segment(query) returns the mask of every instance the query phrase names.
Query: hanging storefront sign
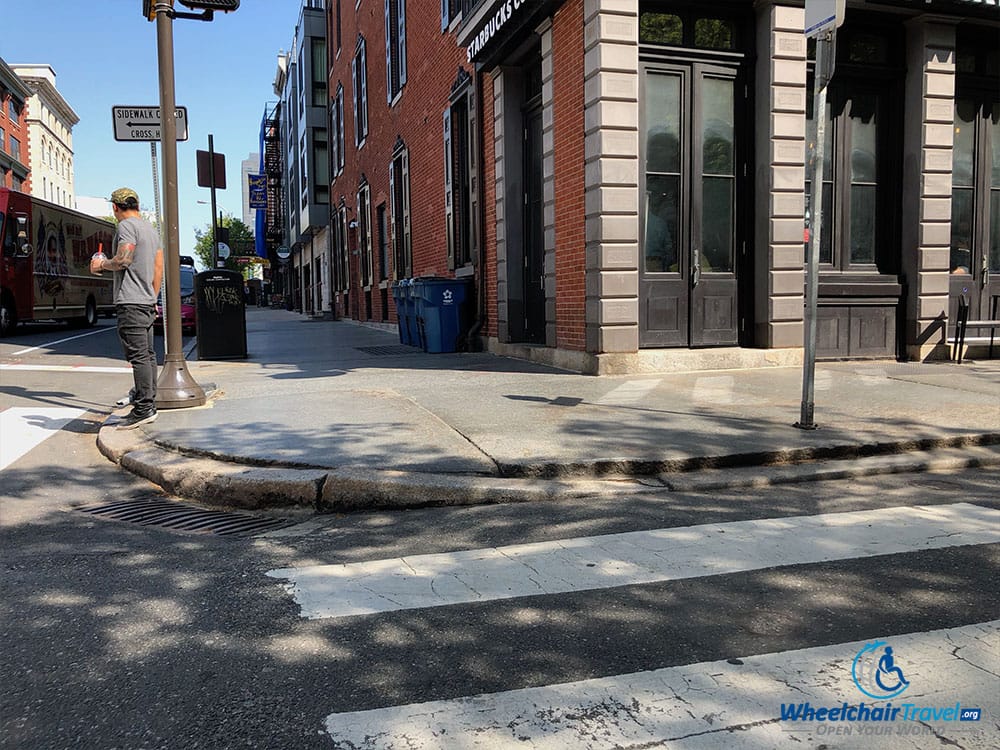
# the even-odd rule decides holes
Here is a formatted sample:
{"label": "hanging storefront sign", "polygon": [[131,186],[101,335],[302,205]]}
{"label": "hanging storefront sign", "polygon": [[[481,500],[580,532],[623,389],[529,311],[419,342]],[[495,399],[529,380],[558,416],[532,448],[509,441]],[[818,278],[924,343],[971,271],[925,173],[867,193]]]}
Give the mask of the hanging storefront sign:
{"label": "hanging storefront sign", "polygon": [[248,174],[249,208],[253,210],[257,209],[266,210],[267,206],[267,196],[266,175],[260,174]]}

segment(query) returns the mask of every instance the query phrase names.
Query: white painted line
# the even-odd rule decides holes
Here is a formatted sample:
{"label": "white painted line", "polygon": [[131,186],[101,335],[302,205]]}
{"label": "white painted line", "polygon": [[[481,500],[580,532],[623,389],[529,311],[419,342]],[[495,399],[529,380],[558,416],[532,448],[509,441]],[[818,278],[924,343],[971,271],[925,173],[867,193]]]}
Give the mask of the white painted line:
{"label": "white painted line", "polygon": [[269,576],[287,581],[284,585],[301,607],[301,615],[308,619],[329,618],[616,587],[732,573],[772,567],[901,553],[953,546],[1000,542],[1000,511],[963,503],[941,506],[907,507],[796,517],[733,522],[635,532],[336,565],[320,565],[268,571]]}
{"label": "white painted line", "polygon": [[11,356],[17,356],[42,349],[48,349],[59,345],[60,344],[80,338],[110,331],[116,331],[117,327],[110,327],[84,333],[73,336],[53,342],[48,343],[14,352]]}
{"label": "white painted line", "polygon": [[594,402],[601,405],[628,405],[637,403],[641,401],[663,381],[659,379],[649,379],[628,381],[613,389]]}
{"label": "white painted line", "polygon": [[[897,663],[913,687],[890,702],[897,708],[908,702],[920,707],[979,707],[983,713],[980,722],[905,721],[901,710],[894,722],[831,721],[821,722],[781,721],[781,704],[809,703],[811,707],[882,706],[888,702],[868,699],[854,685],[851,674],[853,659],[866,642],[861,641],[668,668],[548,686],[332,715],[326,718],[326,729],[340,748],[435,750],[439,748],[528,748],[544,750],[664,747],[683,750],[712,748],[722,750],[820,746],[862,748],[938,747],[993,748],[996,740],[994,721],[1000,707],[1000,692],[995,689],[1000,668],[1000,620],[987,623],[921,633],[879,637],[893,647]],[[934,731],[952,741],[939,740]]]}
{"label": "white painted line", "polygon": [[21,371],[54,372],[110,373],[132,373],[132,367],[109,367],[78,365],[33,365],[11,364],[0,364],[0,370]]}
{"label": "white painted line", "polygon": [[0,470],[4,469],[70,422],[83,414],[85,409],[60,407],[13,407],[0,412]]}

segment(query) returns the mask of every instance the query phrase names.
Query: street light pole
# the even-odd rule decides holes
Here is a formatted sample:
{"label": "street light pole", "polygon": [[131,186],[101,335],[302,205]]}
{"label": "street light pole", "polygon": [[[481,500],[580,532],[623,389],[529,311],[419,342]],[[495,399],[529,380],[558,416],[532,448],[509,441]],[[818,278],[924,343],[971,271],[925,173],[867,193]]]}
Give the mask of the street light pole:
{"label": "street light pole", "polygon": [[157,384],[157,407],[167,409],[204,405],[206,398],[203,389],[194,381],[187,368],[182,349],[181,324],[177,158],[176,141],[175,94],[172,17],[174,0],[156,0],[154,6],[156,21],[160,98],[165,216],[165,225],[166,297],[166,353]]}

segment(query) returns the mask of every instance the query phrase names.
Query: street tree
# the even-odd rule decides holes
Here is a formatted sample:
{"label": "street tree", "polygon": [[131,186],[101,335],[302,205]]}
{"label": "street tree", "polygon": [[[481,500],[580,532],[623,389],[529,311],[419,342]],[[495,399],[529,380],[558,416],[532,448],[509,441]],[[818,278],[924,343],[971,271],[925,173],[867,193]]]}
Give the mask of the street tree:
{"label": "street tree", "polygon": [[[239,219],[231,215],[222,214],[221,221],[221,226],[228,230],[229,235],[227,243],[231,250],[230,256],[225,261],[225,268],[232,270],[243,272],[244,268],[237,263],[236,258],[242,256],[255,256],[254,235],[252,230]],[[202,267],[209,269],[213,267],[212,261],[213,251],[213,237],[211,224],[206,224],[204,230],[195,230],[195,246],[194,253],[200,261]]]}

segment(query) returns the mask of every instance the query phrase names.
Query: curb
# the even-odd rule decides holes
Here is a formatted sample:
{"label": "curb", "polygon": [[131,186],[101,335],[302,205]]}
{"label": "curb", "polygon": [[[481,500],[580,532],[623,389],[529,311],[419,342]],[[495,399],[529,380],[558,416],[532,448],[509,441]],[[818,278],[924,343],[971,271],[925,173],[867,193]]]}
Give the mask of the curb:
{"label": "curb", "polygon": [[328,469],[246,465],[237,462],[189,455],[151,443],[151,438],[140,429],[120,432],[106,422],[99,431],[97,443],[102,454],[123,468],[160,486],[165,492],[206,504],[247,509],[310,507],[319,513],[439,506],[455,506],[546,501],[577,497],[615,499],[627,495],[766,487],[774,485],[920,471],[953,471],[966,468],[1000,466],[1000,436],[992,433],[887,444],[840,446],[835,449],[836,459],[791,463],[783,451],[784,463],[746,463],[759,455],[701,457],[683,471],[662,471],[657,474],[604,474],[601,462],[595,463],[591,476],[508,477],[412,472],[350,468]]}

